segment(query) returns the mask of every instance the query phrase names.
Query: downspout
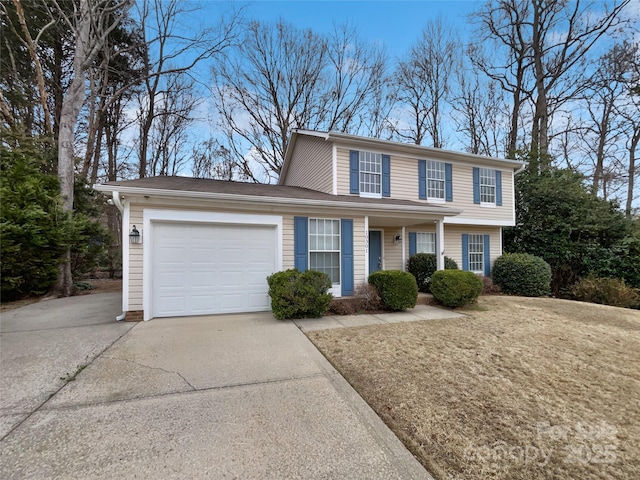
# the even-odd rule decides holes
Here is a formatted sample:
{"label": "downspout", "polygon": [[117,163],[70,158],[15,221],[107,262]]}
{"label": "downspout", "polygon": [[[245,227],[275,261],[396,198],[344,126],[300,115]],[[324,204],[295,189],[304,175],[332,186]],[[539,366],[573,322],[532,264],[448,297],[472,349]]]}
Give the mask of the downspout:
{"label": "downspout", "polygon": [[[113,197],[112,203],[117,207],[121,214],[125,213],[124,212],[124,207],[121,200],[119,192],[113,190],[112,195],[112,199]],[[122,314],[115,317],[116,321],[120,321],[125,320],[126,316],[126,311],[123,310]]]}

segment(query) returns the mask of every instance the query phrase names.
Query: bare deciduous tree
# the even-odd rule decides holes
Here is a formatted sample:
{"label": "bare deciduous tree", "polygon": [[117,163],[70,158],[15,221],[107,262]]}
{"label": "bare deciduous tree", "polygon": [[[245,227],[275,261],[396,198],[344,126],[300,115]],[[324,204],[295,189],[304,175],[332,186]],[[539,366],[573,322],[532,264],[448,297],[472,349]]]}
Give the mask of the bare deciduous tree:
{"label": "bare deciduous tree", "polygon": [[144,53],[143,93],[139,96],[140,114],[139,128],[140,132],[138,154],[139,166],[138,173],[141,178],[147,176],[149,164],[149,136],[157,117],[155,106],[159,97],[163,97],[168,90],[167,75],[190,75],[194,68],[204,61],[222,54],[235,40],[239,16],[238,12],[232,12],[229,16],[221,18],[214,27],[199,29],[187,29],[178,22],[188,16],[193,16],[197,9],[188,3],[177,0],[144,0],[139,2],[137,15],[144,37],[143,45]]}
{"label": "bare deciduous tree", "polygon": [[248,26],[242,45],[234,57],[218,67],[215,88],[215,99],[218,115],[218,123],[225,137],[224,145],[233,157],[236,164],[242,166],[243,175],[256,181],[268,181],[279,175],[291,132],[295,128],[334,130],[354,133],[363,122],[361,116],[371,107],[372,101],[384,88],[384,54],[380,49],[364,45],[353,28],[337,27],[328,39],[315,34],[309,30],[300,30],[281,21],[274,25],[252,22]]}
{"label": "bare deciduous tree", "polygon": [[[72,80],[62,100],[58,138],[58,172],[62,201],[63,212],[73,212],[74,180],[74,135],[78,117],[86,96],[85,85],[86,73],[101,50],[109,34],[115,29],[130,6],[130,0],[115,1],[109,0],[77,0],[72,16],[55,1],[44,2],[44,7],[50,9],[52,19],[59,17],[74,34],[76,41],[74,47]],[[55,289],[59,295],[68,296],[73,293],[73,282],[69,250],[61,263],[58,280]]]}
{"label": "bare deciduous tree", "polygon": [[458,91],[451,103],[456,114],[453,118],[458,128],[467,140],[466,149],[471,153],[496,157],[500,157],[509,152],[506,148],[506,141],[508,117],[504,113],[506,109],[502,91],[497,83],[487,78],[481,78],[480,73],[469,67],[456,72]]}
{"label": "bare deciduous tree", "polygon": [[444,24],[442,18],[428,22],[420,38],[411,48],[408,58],[398,65],[396,77],[398,101],[409,106],[409,118],[406,129],[400,129],[396,132],[400,137],[419,145],[424,143],[428,136],[430,145],[441,149],[444,145],[444,117],[443,112],[444,102],[449,100],[452,87],[452,73],[458,64],[459,52],[459,43],[451,27]]}

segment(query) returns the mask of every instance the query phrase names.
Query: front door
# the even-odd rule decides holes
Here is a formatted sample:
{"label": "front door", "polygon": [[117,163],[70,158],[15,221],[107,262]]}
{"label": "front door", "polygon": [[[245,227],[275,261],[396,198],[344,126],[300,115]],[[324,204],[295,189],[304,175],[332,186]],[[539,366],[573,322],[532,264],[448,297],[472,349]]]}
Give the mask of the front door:
{"label": "front door", "polygon": [[369,274],[382,269],[382,231],[369,231]]}

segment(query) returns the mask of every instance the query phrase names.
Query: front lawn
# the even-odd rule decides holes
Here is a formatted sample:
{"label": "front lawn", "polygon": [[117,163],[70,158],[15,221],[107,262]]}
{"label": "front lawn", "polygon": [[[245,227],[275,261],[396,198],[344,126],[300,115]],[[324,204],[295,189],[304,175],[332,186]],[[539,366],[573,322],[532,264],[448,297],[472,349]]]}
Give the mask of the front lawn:
{"label": "front lawn", "polygon": [[308,336],[435,477],[441,479],[548,479],[601,479],[640,478],[640,312],[591,304],[549,299],[496,296],[480,298],[479,306],[460,319],[403,323],[310,332]]}

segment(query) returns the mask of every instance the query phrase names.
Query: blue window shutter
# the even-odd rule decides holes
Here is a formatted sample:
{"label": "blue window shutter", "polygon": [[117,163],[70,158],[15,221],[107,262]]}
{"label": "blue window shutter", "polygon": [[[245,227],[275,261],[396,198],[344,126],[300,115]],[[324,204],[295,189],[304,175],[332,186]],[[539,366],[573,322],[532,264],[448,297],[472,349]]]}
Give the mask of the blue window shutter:
{"label": "blue window shutter", "polygon": [[477,167],[473,167],[473,192],[474,204],[480,204],[481,202],[480,197],[480,175],[479,168]]}
{"label": "blue window shutter", "polygon": [[445,163],[445,198],[447,202],[452,202],[453,200],[452,172],[452,164],[448,163]]}
{"label": "blue window shutter", "polygon": [[468,234],[462,234],[462,270],[468,271],[469,269],[469,253],[468,238]]}
{"label": "blue window shutter", "polygon": [[354,258],[353,235],[353,219],[341,219],[341,250],[342,260],[341,283],[342,295],[353,295],[354,289]]}
{"label": "blue window shutter", "polygon": [[490,235],[484,235],[484,275],[488,277],[491,275],[491,269],[490,246]]}
{"label": "blue window shutter", "polygon": [[439,251],[438,246],[438,237],[437,232],[434,232],[434,252],[437,256]]}
{"label": "blue window shutter", "polygon": [[359,152],[351,150],[350,153],[350,194],[359,194]]}
{"label": "blue window shutter", "polygon": [[495,171],[496,191],[496,205],[498,206],[502,206],[502,186],[501,175],[501,171],[497,170]]}
{"label": "blue window shutter", "polygon": [[294,217],[294,267],[302,272],[306,271],[308,267],[308,217]]}
{"label": "blue window shutter", "polygon": [[415,255],[417,251],[417,239],[416,232],[409,232],[409,256]]}
{"label": "blue window shutter", "polygon": [[382,197],[390,197],[390,155],[382,155]]}
{"label": "blue window shutter", "polygon": [[427,199],[426,180],[426,160],[419,160],[418,163],[419,188],[419,199]]}

